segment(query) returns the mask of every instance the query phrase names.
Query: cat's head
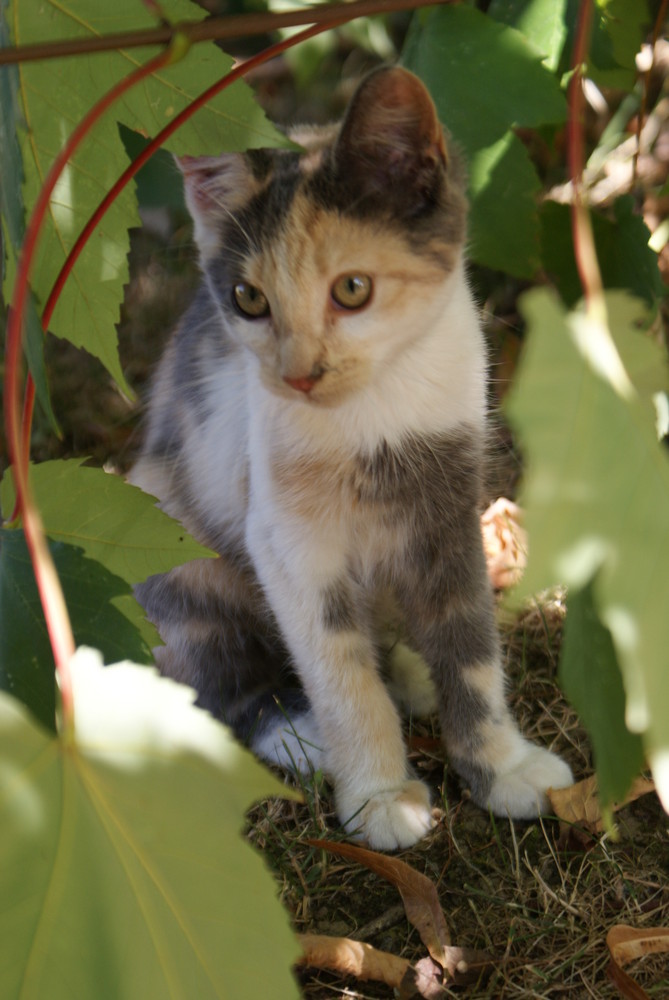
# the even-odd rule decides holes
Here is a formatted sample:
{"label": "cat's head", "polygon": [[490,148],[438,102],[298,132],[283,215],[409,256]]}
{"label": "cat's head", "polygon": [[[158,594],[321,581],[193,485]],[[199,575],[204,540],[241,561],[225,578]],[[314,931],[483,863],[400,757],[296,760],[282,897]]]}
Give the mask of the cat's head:
{"label": "cat's head", "polygon": [[374,71],[357,89],[341,124],[325,128],[295,130],[290,136],[304,151],[263,151],[179,160],[203,268],[231,335],[255,355],[263,382],[275,394],[331,407],[363,388],[434,325],[443,306],[446,286],[461,257],[465,234],[466,206],[461,168],[446,145],[432,100],[418,77],[398,67]]}

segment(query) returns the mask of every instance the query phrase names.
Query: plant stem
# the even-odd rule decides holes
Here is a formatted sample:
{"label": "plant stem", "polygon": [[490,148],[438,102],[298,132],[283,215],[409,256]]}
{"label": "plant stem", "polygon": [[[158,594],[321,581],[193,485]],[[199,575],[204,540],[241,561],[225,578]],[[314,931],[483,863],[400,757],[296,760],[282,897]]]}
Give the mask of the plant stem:
{"label": "plant stem", "polygon": [[281,13],[261,12],[250,14],[214,17],[196,22],[183,22],[173,25],[159,25],[145,30],[32,44],[0,50],[0,65],[136,47],[169,44],[177,33],[186,37],[190,44],[210,40],[226,40],[268,33],[279,29],[307,24],[345,22],[361,17],[417,8],[430,5],[453,3],[459,0],[350,0],[350,2],[324,4]]}

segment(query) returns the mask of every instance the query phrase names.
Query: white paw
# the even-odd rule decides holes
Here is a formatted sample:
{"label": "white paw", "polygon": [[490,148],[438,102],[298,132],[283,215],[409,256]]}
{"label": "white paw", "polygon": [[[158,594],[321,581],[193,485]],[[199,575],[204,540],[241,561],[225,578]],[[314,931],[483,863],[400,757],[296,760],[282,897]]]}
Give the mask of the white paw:
{"label": "white paw", "polygon": [[573,776],[570,768],[561,758],[546,749],[524,742],[522,756],[506,771],[497,775],[485,805],[496,814],[519,819],[530,819],[547,811],[549,807],[546,792],[548,788],[563,788],[573,784]]}
{"label": "white paw", "polygon": [[418,718],[425,718],[437,711],[438,705],[436,691],[427,665],[421,656],[402,642],[397,642],[390,651],[388,655],[389,670],[388,689],[395,702],[406,712]]}
{"label": "white paw", "polygon": [[423,837],[436,823],[431,807],[428,789],[421,781],[407,780],[397,787],[379,792],[369,798],[361,809],[354,813],[350,808],[341,808],[337,811],[343,817],[345,826],[353,836],[365,840],[371,848],[383,850],[392,850],[411,846]]}

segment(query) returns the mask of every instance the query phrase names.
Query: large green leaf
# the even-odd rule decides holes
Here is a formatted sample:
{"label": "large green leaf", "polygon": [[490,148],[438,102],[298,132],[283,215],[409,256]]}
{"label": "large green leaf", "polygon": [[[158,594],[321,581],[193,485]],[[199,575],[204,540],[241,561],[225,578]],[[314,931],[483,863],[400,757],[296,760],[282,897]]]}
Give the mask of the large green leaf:
{"label": "large green leaf", "polygon": [[565,99],[555,78],[542,63],[542,54],[518,31],[463,5],[434,8],[427,15],[415,16],[403,55],[403,62],[426,82],[436,103],[440,118],[466,153],[470,166],[470,194],[472,205],[470,224],[472,258],[480,263],[526,277],[533,275],[538,260],[539,228],[537,208],[532,194],[539,187],[536,173],[523,146],[508,131],[514,126],[530,127],[563,121],[566,111]]}
{"label": "large green leaf", "polygon": [[[148,576],[166,571],[189,560],[215,555],[188,535],[182,526],[157,508],[155,499],[123,481],[120,477],[108,474],[102,470],[81,466],[82,459],[48,461],[31,467],[31,481],[46,533],[51,539],[79,547],[86,556],[99,562],[111,573],[132,584],[142,581]],[[0,485],[0,497],[4,509],[10,509],[13,499],[11,476],[8,472]]]}
{"label": "large green leaf", "polygon": [[[626,695],[626,723],[631,732],[640,733],[658,775],[669,760],[669,673],[666,668],[669,633],[666,580],[669,563],[669,455],[657,440],[654,409],[648,397],[655,385],[645,379],[637,394],[628,399],[613,366],[605,332],[581,314],[566,314],[554,296],[546,290],[536,290],[523,297],[522,309],[531,330],[509,409],[525,451],[528,471],[523,494],[530,540],[530,558],[517,596],[533,594],[560,581],[577,590],[593,581],[593,600],[601,621],[610,631],[622,671]],[[625,340],[625,357],[634,356],[633,339],[637,338],[643,372],[648,368],[649,353],[654,352],[654,371],[667,384],[667,354],[634,328],[629,297],[619,293],[608,298],[610,315],[616,319],[617,337]],[[669,787],[664,787],[665,802],[669,804]],[[638,373],[628,365],[631,377]]]}
{"label": "large green leaf", "polygon": [[249,997],[296,998],[299,993],[288,968],[297,955],[296,943],[276,898],[274,885],[260,858],[240,835],[244,812],[260,797],[286,794],[286,789],[236,743],[224,727],[191,704],[193,693],[145,669],[126,664],[103,668],[94,650],[79,649],[72,665],[75,701],[75,735],[66,743],[43,732],[14,699],[0,693],[0,733],[3,779],[0,788],[0,940],[0,991],[4,1000],[90,1000],[178,997],[216,1000]]}
{"label": "large green leaf", "polygon": [[[161,71],[127,94],[98,125],[66,169],[54,192],[33,278],[34,288],[41,305],[85,221],[128,163],[115,121],[152,136],[201,92],[230,69],[233,61],[212,43],[194,46],[185,59]],[[67,136],[93,103],[156,50],[131,50],[84,57],[25,63],[19,67],[19,95],[27,128],[21,133],[26,205],[33,205],[48,169]],[[51,331],[96,355],[122,387],[126,388],[118,359],[115,330],[123,288],[127,278],[128,227],[139,224],[133,192],[127,189],[107,215],[71,274],[50,325]],[[52,38],[83,37],[152,26],[154,20],[148,6],[135,0],[118,0],[110,5],[91,0],[13,0],[9,18],[14,45]],[[252,99],[251,91],[240,81],[220,95],[178,131],[168,145],[175,152],[210,153],[285,142]],[[205,17],[203,9],[184,0],[170,0],[160,5],[174,21]]]}
{"label": "large green leaf", "polygon": [[600,621],[594,600],[592,584],[588,583],[582,590],[569,594],[560,666],[560,682],[567,696],[576,708],[588,732],[591,741],[598,778],[599,799],[606,810],[615,802],[623,801],[633,781],[643,766],[643,747],[639,735],[630,733],[624,722],[625,698],[620,669],[610,632]]}

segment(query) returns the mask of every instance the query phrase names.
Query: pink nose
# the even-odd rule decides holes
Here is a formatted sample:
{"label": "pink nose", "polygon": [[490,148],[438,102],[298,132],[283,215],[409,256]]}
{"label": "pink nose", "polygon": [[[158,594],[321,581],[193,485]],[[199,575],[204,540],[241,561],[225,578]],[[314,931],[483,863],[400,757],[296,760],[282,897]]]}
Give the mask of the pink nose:
{"label": "pink nose", "polygon": [[312,376],[293,378],[286,376],[283,377],[284,382],[297,391],[307,394],[312,390],[314,386],[319,380],[321,376],[320,375]]}

